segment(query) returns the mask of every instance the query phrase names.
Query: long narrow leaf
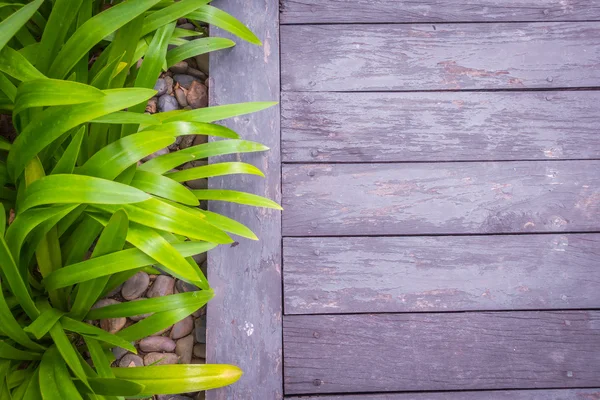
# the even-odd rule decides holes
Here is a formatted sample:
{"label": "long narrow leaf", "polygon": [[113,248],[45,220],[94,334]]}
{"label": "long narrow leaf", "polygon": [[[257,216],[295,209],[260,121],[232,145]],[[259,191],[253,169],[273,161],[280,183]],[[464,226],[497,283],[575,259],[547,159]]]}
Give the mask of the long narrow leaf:
{"label": "long narrow leaf", "polygon": [[190,41],[171,50],[167,54],[167,66],[170,67],[186,59],[199,55],[223,49],[229,48],[234,46],[236,43],[229,39],[216,37],[210,37],[208,38],[203,38]]}
{"label": "long narrow leaf", "polygon": [[282,210],[281,206],[275,202],[267,198],[249,193],[232,190],[216,189],[205,189],[201,190],[193,190],[192,193],[200,200],[219,201],[223,201],[258,207],[270,208],[275,209]]}
{"label": "long narrow leaf", "polygon": [[137,170],[133,179],[131,182],[131,186],[160,197],[191,206],[198,206],[200,201],[185,187],[171,178],[145,171]]}
{"label": "long narrow leaf", "polygon": [[8,42],[26,23],[33,15],[43,2],[43,0],[35,0],[29,4],[25,5],[0,23],[0,51]]}

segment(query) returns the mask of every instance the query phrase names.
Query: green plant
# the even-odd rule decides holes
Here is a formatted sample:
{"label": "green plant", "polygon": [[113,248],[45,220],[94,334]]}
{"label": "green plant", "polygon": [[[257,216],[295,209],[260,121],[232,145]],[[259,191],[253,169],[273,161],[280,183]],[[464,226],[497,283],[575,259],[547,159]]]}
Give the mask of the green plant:
{"label": "green plant", "polygon": [[[112,399],[120,396],[137,397],[204,390],[232,383],[242,374],[237,367],[225,365],[163,365],[135,368],[111,368],[111,347],[118,346],[136,352],[130,343],[162,330],[198,310],[214,295],[193,256],[230,241],[229,233],[256,240],[249,228],[225,216],[198,209],[199,200],[221,200],[262,207],[280,208],[276,203],[255,195],[233,191],[189,190],[182,181],[236,173],[262,175],[255,166],[239,162],[224,162],[179,171],[174,169],[190,161],[227,154],[267,150],[262,144],[240,140],[238,134],[212,122],[270,107],[274,103],[249,103],[148,115],[143,113],[146,101],[156,93],[152,88],[161,71],[185,58],[235,45],[229,38],[203,38],[187,41],[195,32],[174,28],[176,19],[184,17],[216,25],[252,43],[261,43],[243,24],[202,0],[125,0],[107,8],[102,0],[16,1],[0,3],[0,109],[11,114],[18,135],[14,143],[0,142],[0,399]],[[140,270],[166,272],[202,290],[91,309],[97,300]],[[141,159],[173,143],[179,135],[211,135],[225,139],[196,146],[139,163]],[[154,314],[113,335],[85,321],[150,313]]]}

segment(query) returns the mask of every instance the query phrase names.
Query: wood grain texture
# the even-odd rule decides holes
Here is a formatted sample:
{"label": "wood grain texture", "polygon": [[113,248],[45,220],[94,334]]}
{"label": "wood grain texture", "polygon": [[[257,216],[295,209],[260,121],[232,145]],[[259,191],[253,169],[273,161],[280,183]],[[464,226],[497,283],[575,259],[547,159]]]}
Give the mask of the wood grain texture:
{"label": "wood grain texture", "polygon": [[600,158],[600,143],[598,129],[600,125],[600,91],[557,91],[553,92],[498,92],[476,93],[452,92],[430,93],[306,93],[286,92],[282,93],[282,156],[284,162],[355,162],[495,160],[568,159]]}
{"label": "wood grain texture", "polygon": [[490,22],[513,21],[576,21],[600,19],[600,2],[596,0],[573,0],[569,1],[553,0],[481,0],[471,4],[461,0],[422,0],[418,1],[376,0],[361,1],[351,0],[281,0],[281,24],[318,23],[417,23],[440,22]]}
{"label": "wood grain texture", "polygon": [[576,23],[524,23],[472,24],[406,25],[311,25],[281,26],[281,60],[282,86],[285,91],[393,91],[416,90],[503,89],[518,89],[598,86],[600,82],[600,45],[597,39],[600,35],[600,22],[580,22]]}
{"label": "wood grain texture", "polygon": [[[215,297],[208,303],[207,318],[207,362],[238,365],[245,373],[238,382],[228,387],[207,392],[206,399],[213,400],[281,399],[282,395],[281,254],[281,216],[279,211],[254,208],[221,202],[209,203],[210,210],[223,214],[243,223],[255,232],[261,241],[242,240],[230,246],[220,246],[208,254],[208,279],[215,292]],[[279,99],[279,89],[278,0],[216,0],[212,4],[235,16],[248,26],[264,42],[261,48],[236,39],[235,48],[211,53],[210,64],[210,105],[218,105],[251,101],[275,101]],[[271,148],[270,152],[240,155],[229,158],[254,164],[265,173],[266,179],[254,176],[237,175],[211,179],[208,186],[214,189],[227,188],[258,194],[280,202],[280,120],[279,106],[267,110],[225,121],[225,125],[235,130],[245,139],[261,142]],[[213,35],[231,37],[226,32],[215,29]],[[223,159],[211,159],[212,164]]]}
{"label": "wood grain texture", "polygon": [[600,234],[570,234],[564,235],[487,236],[446,237],[288,238],[283,241],[285,314],[448,311],[600,308],[600,267]]}
{"label": "wood grain texture", "polygon": [[285,394],[444,390],[554,388],[600,387],[600,311],[562,311],[556,312],[448,313],[436,314],[407,314],[284,316]]}
{"label": "wood grain texture", "polygon": [[422,393],[405,393],[383,394],[367,395],[363,394],[359,395],[332,395],[304,396],[294,397],[298,400],[596,400],[600,399],[600,388],[593,389],[562,389],[540,390],[514,390],[492,391],[462,392]]}
{"label": "wood grain texture", "polygon": [[285,236],[394,235],[562,232],[600,231],[600,161],[528,161],[524,162],[416,163],[396,164],[286,164],[283,169],[283,230]]}

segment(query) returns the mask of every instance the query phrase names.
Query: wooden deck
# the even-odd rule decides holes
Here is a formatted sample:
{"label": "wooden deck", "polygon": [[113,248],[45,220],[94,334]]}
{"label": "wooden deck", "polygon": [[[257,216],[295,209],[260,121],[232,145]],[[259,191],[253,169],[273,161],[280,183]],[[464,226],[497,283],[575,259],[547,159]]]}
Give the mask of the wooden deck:
{"label": "wooden deck", "polygon": [[[248,217],[268,235],[258,262],[250,246],[242,245],[212,258],[222,266],[232,261],[250,264],[243,274],[217,273],[225,286],[234,278],[228,302],[213,302],[213,321],[226,316],[213,335],[213,344],[251,352],[250,378],[214,397],[265,400],[285,398],[324,400],[600,400],[600,0],[453,0],[437,1],[361,0],[281,0],[279,38],[273,28],[273,0],[221,0],[217,5],[257,6],[250,11],[229,8],[235,16],[262,16],[254,28],[269,30],[269,48],[248,57],[242,69],[245,81],[266,72],[270,91],[281,89],[280,121],[262,120],[251,131],[260,139],[264,134],[279,153],[255,162],[268,168],[272,185],[277,185],[281,172],[282,224],[272,215]],[[249,343],[240,324],[263,318]],[[241,301],[236,317],[223,309]],[[226,99],[240,99],[229,84]],[[229,361],[225,350],[211,361]],[[277,312],[277,300],[282,302],[283,318]]]}

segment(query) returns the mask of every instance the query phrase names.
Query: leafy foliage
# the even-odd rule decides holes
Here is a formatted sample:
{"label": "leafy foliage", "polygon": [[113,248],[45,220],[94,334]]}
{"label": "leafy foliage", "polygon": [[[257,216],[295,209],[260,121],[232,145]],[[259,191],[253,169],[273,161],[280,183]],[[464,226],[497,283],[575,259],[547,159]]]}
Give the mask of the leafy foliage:
{"label": "leafy foliage", "polygon": [[[229,38],[186,39],[200,34],[175,28],[176,19],[185,17],[215,25],[251,43],[260,44],[259,39],[238,20],[201,0],[124,0],[111,6],[100,0],[11,1],[0,4],[0,110],[11,114],[18,135],[14,143],[0,142],[0,399],[114,399],[123,396],[143,396],[204,390],[230,384],[238,379],[242,371],[231,365],[163,365],[135,368],[110,368],[113,357],[110,348],[116,346],[136,352],[130,342],[153,334],[194,313],[211,299],[213,291],[192,256],[232,241],[230,234],[257,239],[247,227],[227,217],[198,209],[199,200],[216,200],[279,209],[278,204],[256,195],[228,190],[189,190],[184,181],[238,173],[263,175],[256,167],[235,161],[180,170],[173,170],[190,161],[220,155],[268,150],[262,144],[241,140],[238,134],[212,122],[261,110],[274,103],[248,103],[151,115],[143,114],[145,102],[155,94],[153,87],[161,71],[183,59],[235,45]],[[202,290],[91,309],[97,300],[140,270],[168,273]],[[210,135],[223,138],[141,162],[144,158],[175,142],[179,135]],[[149,313],[154,314],[113,335],[85,321],[103,318],[129,317]],[[90,355],[93,367],[86,362],[85,355]]]}

